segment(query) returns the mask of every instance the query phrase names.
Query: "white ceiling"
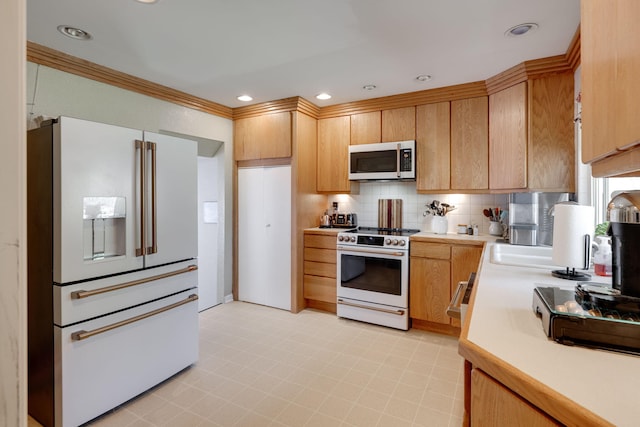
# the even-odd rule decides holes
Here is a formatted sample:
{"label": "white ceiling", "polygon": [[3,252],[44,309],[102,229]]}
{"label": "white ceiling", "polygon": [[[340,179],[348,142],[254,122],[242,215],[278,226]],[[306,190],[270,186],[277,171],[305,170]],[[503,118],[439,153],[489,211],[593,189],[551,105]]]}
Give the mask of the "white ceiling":
{"label": "white ceiling", "polygon": [[[151,6],[130,0],[27,0],[27,39],[33,42],[169,87],[231,107],[246,106],[235,97],[248,93],[255,99],[250,104],[298,96],[322,106],[484,80],[526,60],[564,54],[579,24],[579,0],[160,0]],[[59,25],[76,26],[92,34],[91,41],[77,41],[62,35],[55,29]],[[507,28],[526,22],[536,22],[540,28],[519,38],[504,36]],[[334,98],[320,102],[314,97],[321,92],[329,92]],[[420,82],[414,78],[421,74],[433,75],[432,81]],[[374,83],[378,89],[366,92],[361,86]]]}

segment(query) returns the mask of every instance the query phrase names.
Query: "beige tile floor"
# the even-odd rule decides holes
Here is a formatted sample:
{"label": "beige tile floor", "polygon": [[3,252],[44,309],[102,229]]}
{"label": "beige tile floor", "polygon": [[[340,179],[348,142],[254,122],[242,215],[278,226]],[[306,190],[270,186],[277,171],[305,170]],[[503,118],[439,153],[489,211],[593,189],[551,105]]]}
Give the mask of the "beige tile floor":
{"label": "beige tile floor", "polygon": [[[348,426],[461,426],[463,401],[463,360],[457,353],[457,339],[415,330],[406,332],[338,318],[332,314],[311,310],[295,314],[280,310],[241,302],[234,302],[209,309],[200,314],[200,359],[198,363],[136,398],[88,424],[103,427],[169,426],[173,427],[212,426],[290,426],[303,427]],[[39,425],[30,419],[29,427]]]}

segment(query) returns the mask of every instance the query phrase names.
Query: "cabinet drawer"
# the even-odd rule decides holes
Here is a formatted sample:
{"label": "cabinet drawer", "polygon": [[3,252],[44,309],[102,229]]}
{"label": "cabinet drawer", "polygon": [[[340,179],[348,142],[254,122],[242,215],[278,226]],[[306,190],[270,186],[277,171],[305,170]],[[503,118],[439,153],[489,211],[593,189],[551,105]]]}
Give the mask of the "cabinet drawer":
{"label": "cabinet drawer", "polygon": [[337,295],[337,291],[336,280],[330,278],[306,275],[304,277],[304,290],[303,292],[304,298],[309,299],[331,303],[336,303]]}
{"label": "cabinet drawer", "polygon": [[446,244],[442,244],[419,242],[411,242],[410,251],[410,255],[413,257],[421,257],[437,259],[449,260],[451,257],[451,246]]}
{"label": "cabinet drawer", "polygon": [[308,261],[304,261],[304,275],[310,275],[326,277],[334,279],[337,277],[336,264],[323,263]]}
{"label": "cabinet drawer", "polygon": [[337,258],[336,249],[327,249],[313,248],[305,247],[304,252],[304,261],[311,261],[327,263],[336,264],[337,261],[336,256]]}
{"label": "cabinet drawer", "polygon": [[323,248],[330,249],[336,249],[337,241],[337,235],[323,235],[305,234],[304,239],[304,243],[305,247]]}

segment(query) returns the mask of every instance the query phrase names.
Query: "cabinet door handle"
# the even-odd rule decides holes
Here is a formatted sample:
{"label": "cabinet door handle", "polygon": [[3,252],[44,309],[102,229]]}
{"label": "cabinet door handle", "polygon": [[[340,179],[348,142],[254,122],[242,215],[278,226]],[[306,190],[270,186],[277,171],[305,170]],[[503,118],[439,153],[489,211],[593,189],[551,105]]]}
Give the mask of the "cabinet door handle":
{"label": "cabinet door handle", "polygon": [[100,294],[114,291],[138,285],[161,279],[197,270],[198,269],[197,265],[190,265],[182,269],[154,276],[110,286],[89,291],[81,290],[75,291],[70,294],[72,299],[81,299]]}
{"label": "cabinet door handle", "polygon": [[450,317],[458,319],[462,318],[461,317],[461,312],[460,308],[461,302],[469,282],[466,281],[459,282],[455,293],[446,310],[446,314]]}
{"label": "cabinet door handle", "polygon": [[170,310],[183,305],[197,300],[199,295],[193,294],[183,300],[166,306],[131,318],[89,331],[82,330],[71,333],[71,339],[74,341],[80,341],[105,332],[139,321],[144,319]]}

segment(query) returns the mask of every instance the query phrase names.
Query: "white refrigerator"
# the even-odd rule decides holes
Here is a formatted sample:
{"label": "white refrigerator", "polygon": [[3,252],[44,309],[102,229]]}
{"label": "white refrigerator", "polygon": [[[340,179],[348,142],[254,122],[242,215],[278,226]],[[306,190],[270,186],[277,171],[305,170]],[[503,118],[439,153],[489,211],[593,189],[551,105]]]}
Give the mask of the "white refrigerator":
{"label": "white refrigerator", "polygon": [[44,426],[67,427],[83,424],[123,403],[196,362],[198,357],[197,272],[197,142],[128,128],[65,117],[60,117],[28,133],[27,157],[28,293],[29,413]]}

